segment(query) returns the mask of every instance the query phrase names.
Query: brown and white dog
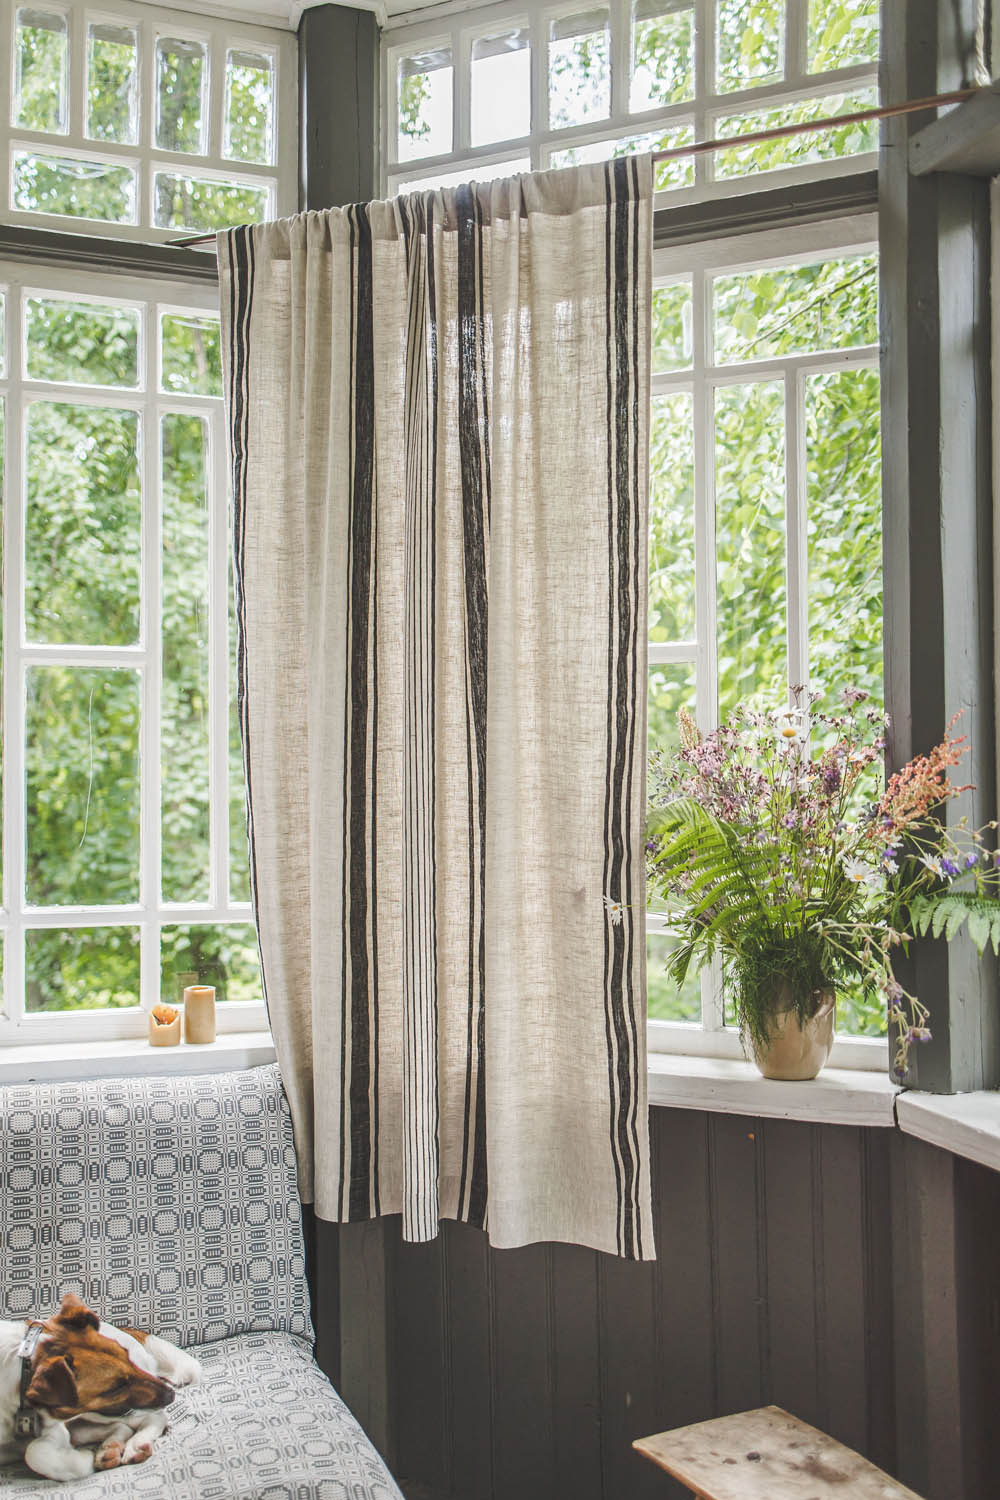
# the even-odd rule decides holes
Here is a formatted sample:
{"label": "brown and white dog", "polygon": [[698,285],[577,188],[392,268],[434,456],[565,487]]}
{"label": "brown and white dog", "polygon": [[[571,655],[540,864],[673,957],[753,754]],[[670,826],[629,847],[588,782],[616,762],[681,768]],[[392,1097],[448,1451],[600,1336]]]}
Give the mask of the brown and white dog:
{"label": "brown and white dog", "polygon": [[[24,1322],[0,1322],[0,1466],[22,1458],[35,1473],[57,1480],[79,1479],[94,1471],[149,1459],[154,1441],[167,1429],[165,1408],[173,1401],[176,1387],[197,1382],[201,1371],[197,1361],[162,1338],[132,1329],[120,1329],[105,1323],[74,1294],[65,1295],[57,1315],[40,1322],[40,1332]],[[34,1346],[26,1359],[20,1354],[29,1328]],[[18,1413],[33,1431],[26,1436],[18,1437]]]}

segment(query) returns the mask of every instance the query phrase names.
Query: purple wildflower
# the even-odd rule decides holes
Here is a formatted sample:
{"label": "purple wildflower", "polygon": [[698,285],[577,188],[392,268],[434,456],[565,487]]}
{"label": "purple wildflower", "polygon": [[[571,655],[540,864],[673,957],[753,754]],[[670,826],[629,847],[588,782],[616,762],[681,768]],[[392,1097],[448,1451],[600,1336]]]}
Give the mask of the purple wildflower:
{"label": "purple wildflower", "polygon": [[959,874],[959,866],[951,859],[944,857],[941,860],[941,867],[942,873],[950,877],[953,877]]}
{"label": "purple wildflower", "polygon": [[971,869],[977,865],[979,857],[977,852],[972,852],[966,856],[965,863],[966,870]]}
{"label": "purple wildflower", "polygon": [[828,764],[822,771],[822,783],[826,792],[832,794],[839,790],[841,782],[841,772],[838,764]]}

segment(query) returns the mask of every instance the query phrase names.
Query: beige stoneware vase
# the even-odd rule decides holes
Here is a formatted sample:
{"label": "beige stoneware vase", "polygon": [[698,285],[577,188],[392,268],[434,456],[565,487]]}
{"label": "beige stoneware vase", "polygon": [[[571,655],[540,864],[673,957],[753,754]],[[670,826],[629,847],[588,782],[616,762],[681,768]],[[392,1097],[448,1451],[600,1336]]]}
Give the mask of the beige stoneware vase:
{"label": "beige stoneware vase", "polygon": [[772,1023],[770,1040],[766,1049],[753,1048],[755,1064],[765,1078],[783,1081],[800,1081],[814,1079],[828,1060],[834,1042],[835,994],[833,990],[820,991],[820,1003],[816,1012],[804,1025],[800,1025],[798,1014],[792,1009],[777,1012]]}

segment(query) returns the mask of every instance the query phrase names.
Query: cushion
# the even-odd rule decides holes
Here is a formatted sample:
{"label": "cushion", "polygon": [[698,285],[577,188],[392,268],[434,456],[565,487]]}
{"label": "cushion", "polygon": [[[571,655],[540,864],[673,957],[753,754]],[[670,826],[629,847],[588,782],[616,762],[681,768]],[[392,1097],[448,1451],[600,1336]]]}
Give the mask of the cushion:
{"label": "cushion", "polygon": [[169,1409],[170,1426],[146,1463],[95,1474],[71,1485],[38,1478],[21,1466],[0,1471],[0,1495],[6,1500],[46,1496],[77,1500],[123,1500],[126,1496],[151,1500],[335,1500],[401,1500],[400,1492],[371,1443],[313,1360],[305,1342],[280,1332],[244,1335],[191,1349],[203,1365],[202,1384],[183,1388]]}
{"label": "cushion", "polygon": [[55,1312],[64,1292],[73,1291],[110,1322],[151,1329],[182,1346],[221,1339],[236,1333],[271,1330],[310,1337],[309,1306],[291,1119],[276,1065],[243,1071],[195,1077],[157,1077],[13,1086],[0,1090],[0,1318],[12,1319]]}

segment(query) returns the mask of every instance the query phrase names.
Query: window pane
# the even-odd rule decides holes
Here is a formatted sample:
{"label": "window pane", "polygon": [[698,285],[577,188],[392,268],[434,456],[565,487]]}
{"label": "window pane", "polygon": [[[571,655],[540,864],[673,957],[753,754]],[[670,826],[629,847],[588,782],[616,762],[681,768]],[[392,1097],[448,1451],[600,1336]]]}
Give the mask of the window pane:
{"label": "window pane", "polygon": [[[749,174],[814,163],[875,151],[878,144],[878,121],[869,121],[722,150],[714,154],[714,174],[719,179],[745,176]],[[779,126],[856,112],[877,107],[876,90],[864,90],[848,95],[828,95],[774,108],[719,119],[712,132],[719,137],[736,137]]]}
{"label": "window pane", "polygon": [[205,128],[208,63],[204,45],[196,41],[160,37],[156,45],[156,91],[157,101],[156,146],[164,150],[204,154],[206,149]]}
{"label": "window pane", "polygon": [[6,376],[6,330],[5,307],[5,295],[0,291],[0,376]]}
{"label": "window pane", "polygon": [[61,403],[36,402],[27,411],[27,465],[25,543],[26,572],[25,613],[29,641],[126,646],[138,640],[139,617],[140,499],[138,452],[138,417],[136,412]]}
{"label": "window pane", "polygon": [[608,11],[600,9],[551,22],[548,65],[550,127],[555,129],[605,118],[610,114],[610,37]]}
{"label": "window pane", "polygon": [[693,98],[695,90],[694,77],[694,7],[690,0],[636,0],[633,13],[633,65],[630,99],[631,111],[640,111]]}
{"label": "window pane", "polygon": [[138,929],[130,927],[61,929],[28,930],[25,935],[25,1002],[28,1013],[57,1012],[139,1007],[140,950]]}
{"label": "window pane", "polygon": [[118,223],[134,223],[136,218],[136,177],[131,167],[77,158],[54,156],[39,152],[15,151],[13,161],[12,206],[21,210]]}
{"label": "window pane", "polygon": [[27,374],[30,379],[61,381],[82,384],[137,388],[139,381],[139,337],[140,315],[138,309],[66,300],[28,297],[26,301],[27,345]]}
{"label": "window pane", "polygon": [[[6,416],[5,400],[0,396],[0,579],[4,577],[3,566],[3,551],[2,547],[3,527],[2,503],[5,492],[6,455],[5,450]],[[3,697],[5,684],[3,642],[3,625],[2,610],[0,610],[0,786],[2,786],[3,756],[4,747],[3,740]],[[2,845],[3,821],[0,817],[0,900],[2,900]],[[2,1003],[2,946],[0,946],[0,1003]]]}
{"label": "window pane", "polygon": [[161,390],[195,395],[222,396],[220,324],[217,317],[188,313],[164,314],[161,320]]}
{"label": "window pane", "polygon": [[470,163],[464,168],[450,172],[442,172],[426,177],[396,182],[394,191],[401,195],[424,191],[431,191],[459,186],[474,181],[483,184],[531,171],[530,157],[522,157],[488,166],[478,163]]}
{"label": "window pane", "polygon": [[450,48],[443,48],[402,59],[398,69],[398,125],[397,160],[404,161],[451,152],[453,143],[453,68]]}
{"label": "window pane", "polygon": [[227,53],[226,71],[225,129],[223,153],[226,157],[254,163],[269,163],[273,160],[274,84],[273,60],[268,54],[229,49]]}
{"label": "window pane", "polygon": [[26,896],[28,903],[44,905],[112,905],[139,900],[139,671],[121,669],[41,666],[28,669],[26,723]]}
{"label": "window pane", "polygon": [[656,288],[652,294],[652,370],[654,374],[686,369],[691,366],[693,354],[692,278],[688,277],[673,285]]}
{"label": "window pane", "polygon": [[208,925],[186,924],[164,927],[161,933],[161,996],[167,1003],[181,1003],[184,988],[193,984],[209,985],[215,988],[217,1002],[259,1002],[263,999],[256,934],[253,924]]}
{"label": "window pane", "polygon": [[808,0],[808,64],[810,72],[819,72],[868,62],[877,64],[879,53],[879,0],[838,0],[834,6],[827,0]]}
{"label": "window pane", "polygon": [[810,375],[805,382],[806,443],[808,498],[810,686],[824,695],[820,706],[830,713],[839,711],[839,691],[848,686],[864,689],[880,703],[883,689],[882,628],[882,542],[879,378],[877,370],[860,369]]}
{"label": "window pane", "polygon": [[717,83],[720,92],[737,90],[780,79],[783,73],[784,26],[785,0],[717,0]]}
{"label": "window pane", "polygon": [[[621,138],[612,138],[592,143],[555,150],[550,153],[550,166],[560,167],[599,162],[629,155],[690,144],[694,140],[693,128],[689,126],[678,126],[658,132]],[[695,181],[693,158],[685,157],[657,163],[654,168],[654,190],[658,192],[678,188],[693,186]]]}
{"label": "window pane", "polygon": [[877,299],[877,264],[874,256],[842,258],[798,267],[776,267],[714,279],[713,294],[716,361],[721,363],[878,344]]}
{"label": "window pane", "polygon": [[222,229],[242,224],[262,222],[270,215],[271,187],[229,183],[160,172],[155,174],[155,222],[158,227],[210,231]]}
{"label": "window pane", "polygon": [[88,34],[87,105],[87,135],[94,140],[133,144],[137,143],[138,65],[137,35],[133,27],[103,23],[90,25]]}
{"label": "window pane", "polygon": [[648,1016],[650,1020],[698,1022],[701,1018],[701,1000],[700,975],[689,972],[682,987],[678,987],[666,972],[666,965],[679,940],[667,933],[648,932],[646,938]]}
{"label": "window pane", "polygon": [[251,898],[250,884],[244,767],[238,705],[237,632],[233,582],[233,564],[230,556],[229,575],[229,728],[228,745],[229,767],[229,891],[231,902],[249,902]]}
{"label": "window pane", "polygon": [[27,129],[58,133],[67,131],[67,70],[68,38],[66,17],[62,14],[24,8],[17,11],[16,38],[16,76],[13,118],[15,123]]}
{"label": "window pane", "polygon": [[530,50],[527,30],[515,31],[478,38],[473,42],[471,58],[471,141],[474,146],[516,138],[529,134],[531,123],[530,73]]}
{"label": "window pane", "polygon": [[654,642],[682,641],[695,638],[694,451],[693,397],[687,392],[653,397],[651,416],[650,462],[649,639]]}
{"label": "window pane", "polygon": [[672,755],[680,746],[678,716],[681,709],[686,709],[694,718],[696,711],[695,663],[651,665],[649,669],[648,706],[648,738],[650,751]]}
{"label": "window pane", "polygon": [[162,519],[161,834],[162,895],[165,901],[201,901],[209,898],[210,838],[209,795],[209,675],[207,425],[202,417],[174,413],[163,418],[161,435]]}
{"label": "window pane", "polygon": [[787,680],[786,626],[784,389],[781,381],[719,387],[715,401],[716,504],[719,713],[721,719],[753,694],[766,693],[783,699]]}

